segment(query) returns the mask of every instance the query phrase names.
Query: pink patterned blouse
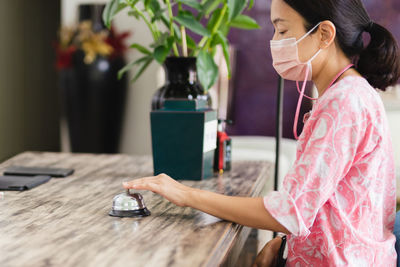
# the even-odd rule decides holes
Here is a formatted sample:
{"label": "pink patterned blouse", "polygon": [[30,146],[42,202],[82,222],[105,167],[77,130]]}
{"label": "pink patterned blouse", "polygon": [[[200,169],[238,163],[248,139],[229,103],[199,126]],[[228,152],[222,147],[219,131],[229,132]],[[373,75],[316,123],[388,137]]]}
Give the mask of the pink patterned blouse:
{"label": "pink patterned blouse", "polygon": [[356,76],[346,76],[331,87],[317,100],[299,138],[295,163],[284,179],[282,188],[278,191],[273,191],[264,197],[265,208],[284,226],[292,233],[288,237],[288,253],[287,266],[396,266],[395,237],[392,233],[395,218],[396,188],[392,147],[384,107],[377,92],[372,88],[364,78]]}

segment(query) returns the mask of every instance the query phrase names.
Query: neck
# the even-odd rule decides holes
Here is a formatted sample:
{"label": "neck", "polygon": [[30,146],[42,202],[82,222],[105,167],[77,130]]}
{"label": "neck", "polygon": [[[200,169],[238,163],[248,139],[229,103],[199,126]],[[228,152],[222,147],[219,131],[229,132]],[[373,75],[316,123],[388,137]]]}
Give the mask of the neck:
{"label": "neck", "polygon": [[[318,91],[319,98],[321,97],[328,88],[328,87],[337,74],[341,71],[347,66],[351,63],[349,59],[343,55],[339,55],[336,53],[328,50],[327,53],[329,53],[329,60],[325,61],[313,78],[313,81]],[[336,81],[336,82],[346,76],[353,75],[357,75],[357,71],[353,69],[349,69],[343,73]],[[332,50],[334,49],[329,49]]]}

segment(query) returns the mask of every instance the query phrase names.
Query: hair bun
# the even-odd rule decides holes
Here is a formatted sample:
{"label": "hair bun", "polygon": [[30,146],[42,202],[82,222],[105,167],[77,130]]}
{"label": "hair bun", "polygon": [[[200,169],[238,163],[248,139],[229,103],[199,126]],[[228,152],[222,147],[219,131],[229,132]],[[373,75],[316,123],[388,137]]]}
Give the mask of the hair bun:
{"label": "hair bun", "polygon": [[372,21],[369,22],[369,24],[368,22],[364,28],[365,31],[370,33],[374,27],[375,25],[376,24]]}
{"label": "hair bun", "polygon": [[370,22],[368,24],[368,32],[370,36],[370,40],[368,46],[361,51],[357,65],[357,69],[362,76],[364,76],[373,87],[385,90],[387,86],[393,85],[397,82],[400,76],[400,70],[399,49],[396,41],[391,33],[387,29],[376,23]]}

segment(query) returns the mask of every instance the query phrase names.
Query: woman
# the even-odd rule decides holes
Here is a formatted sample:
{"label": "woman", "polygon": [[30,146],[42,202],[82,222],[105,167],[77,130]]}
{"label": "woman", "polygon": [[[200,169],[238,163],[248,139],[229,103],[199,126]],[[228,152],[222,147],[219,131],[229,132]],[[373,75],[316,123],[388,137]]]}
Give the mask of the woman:
{"label": "woman", "polygon": [[[319,94],[298,141],[296,162],[284,179],[283,186],[279,191],[274,191],[262,198],[231,197],[188,187],[181,184],[164,174],[134,180],[123,184],[125,188],[154,191],[179,206],[188,206],[227,220],[251,227],[286,233],[288,250],[287,266],[396,266],[395,238],[392,233],[395,216],[395,179],[393,158],[389,133],[383,105],[377,93],[372,87],[382,89],[397,82],[400,74],[398,48],[393,36],[383,27],[371,21],[360,0],[271,0],[271,20],[276,31],[270,44],[274,67],[283,78],[298,81],[313,80]],[[269,251],[275,251],[279,243],[275,238],[258,257],[257,263],[268,262]],[[365,32],[370,34],[370,41],[365,46],[362,37]],[[300,104],[304,91],[304,81],[300,94]]]}

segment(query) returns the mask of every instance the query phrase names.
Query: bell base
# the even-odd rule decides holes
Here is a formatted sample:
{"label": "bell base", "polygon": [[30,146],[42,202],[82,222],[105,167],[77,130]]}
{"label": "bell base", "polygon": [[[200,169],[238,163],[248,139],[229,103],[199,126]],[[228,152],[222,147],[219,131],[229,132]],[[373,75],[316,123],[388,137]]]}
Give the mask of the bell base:
{"label": "bell base", "polygon": [[117,217],[143,217],[151,215],[151,212],[146,208],[143,209],[127,211],[124,211],[112,210],[108,213],[110,216]]}

